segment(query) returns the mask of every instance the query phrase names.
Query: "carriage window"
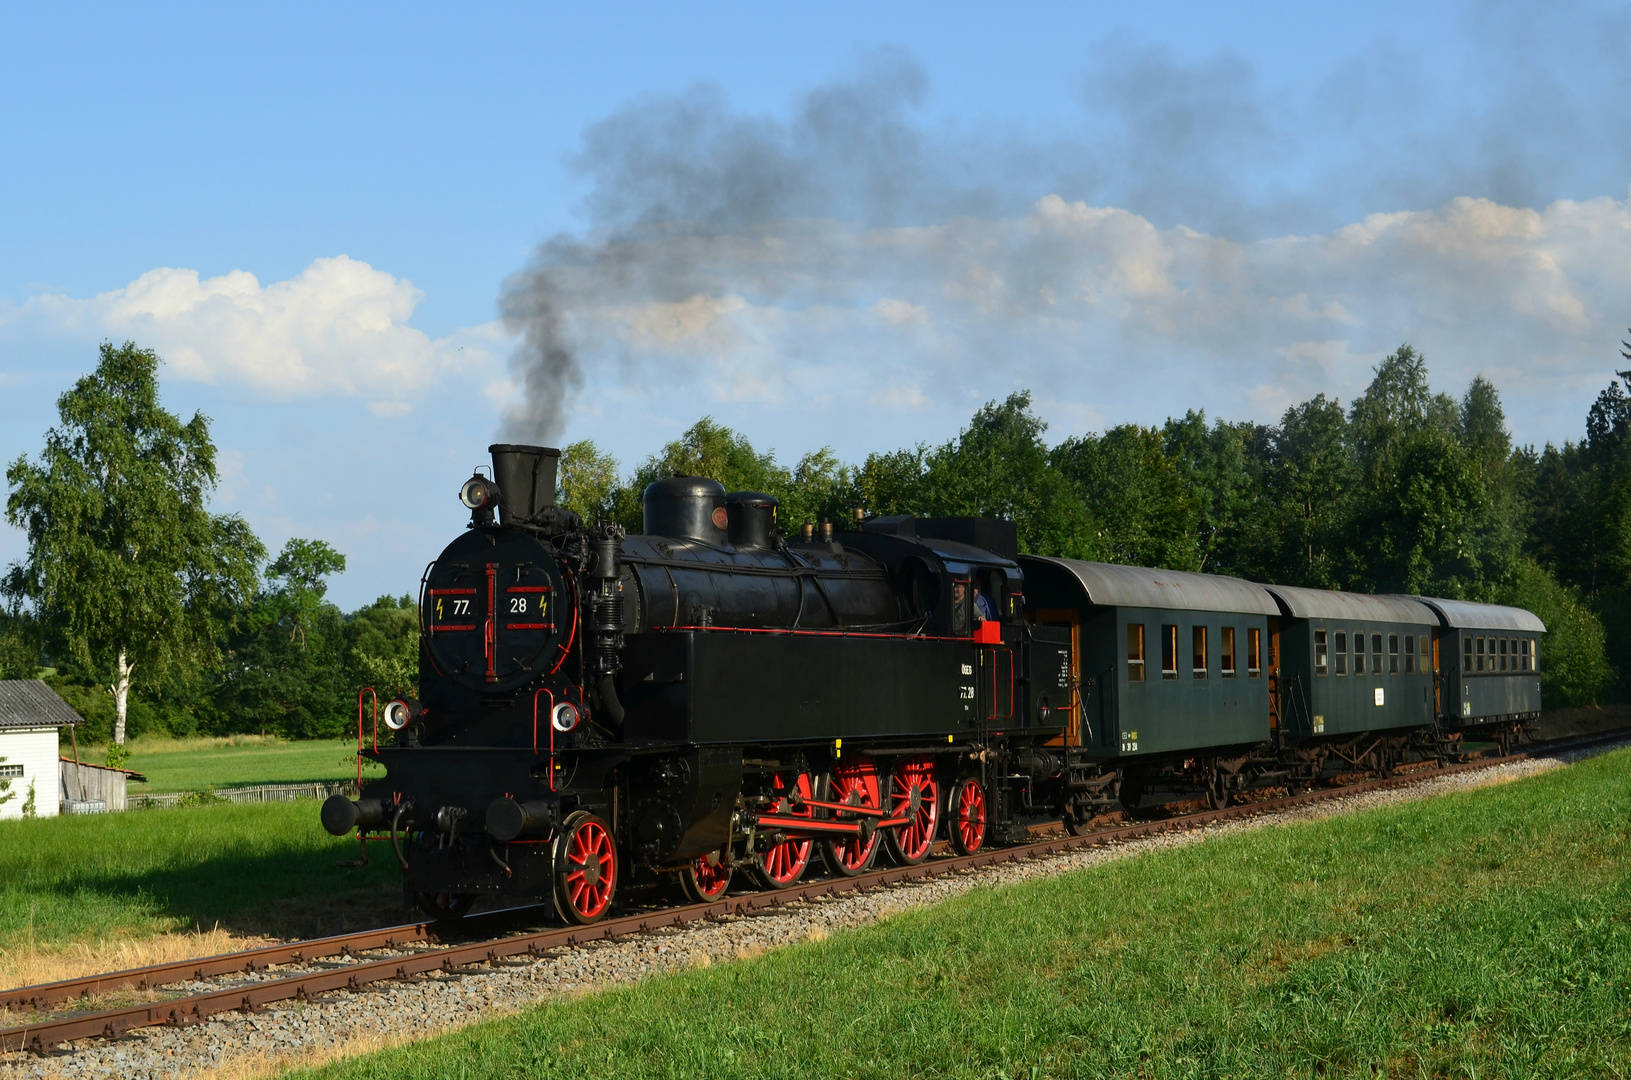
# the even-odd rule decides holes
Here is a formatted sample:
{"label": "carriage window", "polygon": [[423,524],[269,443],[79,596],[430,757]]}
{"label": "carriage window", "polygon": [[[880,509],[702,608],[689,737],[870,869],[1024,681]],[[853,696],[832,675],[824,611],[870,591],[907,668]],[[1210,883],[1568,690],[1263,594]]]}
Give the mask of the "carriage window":
{"label": "carriage window", "polygon": [[1257,628],[1248,628],[1248,676],[1254,678],[1260,677],[1261,671],[1261,630]]}
{"label": "carriage window", "polygon": [[951,613],[951,628],[954,635],[968,634],[970,606],[972,602],[971,591],[968,580],[953,580],[953,601]]}
{"label": "carriage window", "polygon": [[1470,672],[1474,669],[1474,642],[1471,636],[1463,636],[1464,651],[1463,664],[1462,669],[1463,673]]}
{"label": "carriage window", "polygon": [[1207,633],[1207,626],[1194,626],[1192,630],[1192,672],[1194,678],[1203,679],[1208,676]]}
{"label": "carriage window", "polygon": [[1318,677],[1328,675],[1328,651],[1327,630],[1315,630],[1314,635],[1314,655],[1315,673]]}
{"label": "carriage window", "polygon": [[1163,679],[1174,679],[1178,678],[1177,669],[1177,638],[1178,628],[1174,625],[1162,625],[1162,671]]}
{"label": "carriage window", "polygon": [[1348,669],[1348,634],[1344,631],[1337,631],[1334,636],[1334,673],[1338,676],[1346,676]]}
{"label": "carriage window", "polygon": [[1220,670],[1223,678],[1234,678],[1236,673],[1235,632],[1235,627],[1222,627],[1220,633]]}
{"label": "carriage window", "polygon": [[[1516,670],[1516,665],[1515,660],[1516,652],[1515,643],[1510,641],[1510,639],[1503,639],[1501,661],[1502,670]],[[1509,652],[1513,658],[1513,662],[1509,664]]]}
{"label": "carriage window", "polygon": [[1398,634],[1389,634],[1388,639],[1388,673],[1394,675],[1400,674],[1400,640]]}
{"label": "carriage window", "polygon": [[1478,636],[1475,640],[1475,670],[1481,672],[1485,670],[1485,655],[1486,639]]}
{"label": "carriage window", "polygon": [[1354,659],[1353,671],[1356,676],[1360,676],[1366,674],[1366,636],[1364,632],[1356,630],[1353,635]]}
{"label": "carriage window", "polygon": [[1538,671],[1539,655],[1539,643],[1537,638],[1531,646],[1531,671]]}
{"label": "carriage window", "polygon": [[1527,672],[1531,669],[1531,644],[1529,639],[1520,639],[1520,648],[1521,652],[1520,657],[1521,663],[1520,670]]}
{"label": "carriage window", "polygon": [[1406,674],[1413,674],[1415,670],[1415,646],[1416,640],[1414,635],[1407,635],[1404,640],[1405,647],[1404,662],[1404,670]]}
{"label": "carriage window", "polygon": [[1140,624],[1127,624],[1127,643],[1128,677],[1129,681],[1144,681],[1145,657],[1144,626]]}
{"label": "carriage window", "polygon": [[1438,657],[1430,642],[1429,635],[1422,635],[1420,639],[1420,650],[1422,669],[1424,673],[1431,671],[1436,673],[1438,662]]}

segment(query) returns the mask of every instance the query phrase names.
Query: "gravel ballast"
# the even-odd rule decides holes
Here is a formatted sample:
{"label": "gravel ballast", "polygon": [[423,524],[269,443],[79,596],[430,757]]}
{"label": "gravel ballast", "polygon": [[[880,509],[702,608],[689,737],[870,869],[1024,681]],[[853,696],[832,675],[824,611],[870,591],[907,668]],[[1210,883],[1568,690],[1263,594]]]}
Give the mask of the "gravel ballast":
{"label": "gravel ballast", "polygon": [[[931,905],[975,888],[1005,885],[1097,865],[1154,849],[1195,844],[1210,837],[1426,799],[1443,793],[1520,779],[1628,744],[1624,742],[1426,779],[1404,788],[1360,793],[1307,806],[1048,857],[995,866],[872,891],[795,904],[772,913],[683,926],[652,935],[594,944],[553,956],[404,983],[387,982],[360,993],[333,993],[312,1002],[282,1002],[257,1014],[225,1013],[193,1027],[142,1027],[116,1040],[80,1040],[46,1057],[20,1053],[0,1055],[0,1077],[36,1080],[114,1077],[165,1080],[224,1069],[236,1075],[253,1075],[433,1034],[514,1011],[539,1002],[634,981],[659,973],[743,957],[884,919],[899,912]],[[294,969],[281,969],[258,978],[282,977]],[[193,988],[200,991],[221,986],[214,983]]]}

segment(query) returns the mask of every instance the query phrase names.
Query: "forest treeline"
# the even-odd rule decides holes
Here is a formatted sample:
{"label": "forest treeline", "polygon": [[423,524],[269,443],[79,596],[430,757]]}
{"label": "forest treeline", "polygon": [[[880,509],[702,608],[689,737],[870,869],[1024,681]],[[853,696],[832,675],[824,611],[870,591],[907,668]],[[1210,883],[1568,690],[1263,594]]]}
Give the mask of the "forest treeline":
{"label": "forest treeline", "polygon": [[562,503],[590,520],[605,517],[639,531],[641,491],[652,480],[677,473],[713,477],[729,488],[766,491],[780,499],[783,530],[830,519],[842,529],[856,514],[991,515],[1016,521],[1022,549],[1033,553],[1237,576],[1253,580],[1350,591],[1416,594],[1520,605],[1536,612],[1548,624],[1543,688],[1553,704],[1584,704],[1621,693],[1618,674],[1631,672],[1631,374],[1623,371],[1592,404],[1580,442],[1514,447],[1496,386],[1478,376],[1459,398],[1432,391],[1425,357],[1406,344],[1379,363],[1369,387],[1348,406],[1322,394],[1286,409],[1277,425],[1214,419],[1193,409],[1157,428],[1130,423],[1049,445],[1029,391],[984,406],[955,439],[870,455],[859,465],[842,463],[828,448],[808,453],[789,466],[708,417],[625,476],[616,461],[587,439],[564,448],[561,471]]}
{"label": "forest treeline", "polygon": [[[1589,409],[1581,441],[1540,448],[1513,445],[1496,387],[1480,376],[1457,398],[1431,390],[1425,358],[1406,345],[1380,363],[1366,391],[1348,405],[1321,395],[1287,409],[1276,425],[1226,421],[1193,409],[1157,428],[1128,423],[1050,445],[1028,391],[983,406],[955,438],[844,462],[825,447],[788,464],[707,416],[629,473],[588,439],[563,449],[559,496],[569,510],[641,530],[640,494],[652,479],[696,474],[778,497],[783,530],[828,520],[845,529],[861,514],[988,515],[1013,519],[1024,551],[1364,592],[1404,592],[1521,605],[1546,621],[1542,690],[1551,706],[1622,699],[1631,658],[1631,373],[1620,372]],[[386,596],[348,613],[327,598],[327,582],[345,568],[345,556],[322,541],[295,539],[272,558],[238,516],[208,514],[214,451],[203,417],[184,424],[158,407],[156,355],[130,344],[103,347],[101,365],[58,401],[62,424],[47,434],[45,453],[9,466],[8,520],[30,533],[29,557],[10,568],[3,584],[10,606],[0,626],[0,677],[45,676],[89,721],[80,738],[103,743],[113,735],[121,663],[128,668],[127,734],[271,732],[293,738],[342,735],[355,727],[357,687],[410,693],[417,676],[417,616],[411,596]],[[88,613],[107,608],[87,600],[113,580],[127,597],[158,596],[124,625]],[[170,524],[136,544],[130,537],[156,520]]]}

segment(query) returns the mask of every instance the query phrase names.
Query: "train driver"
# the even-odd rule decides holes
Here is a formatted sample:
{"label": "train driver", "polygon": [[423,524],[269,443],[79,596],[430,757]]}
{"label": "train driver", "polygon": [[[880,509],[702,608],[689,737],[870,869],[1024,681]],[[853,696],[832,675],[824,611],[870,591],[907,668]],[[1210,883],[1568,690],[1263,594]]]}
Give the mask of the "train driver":
{"label": "train driver", "polygon": [[983,593],[977,581],[973,585],[975,622],[996,621],[997,615],[994,606],[988,596]]}

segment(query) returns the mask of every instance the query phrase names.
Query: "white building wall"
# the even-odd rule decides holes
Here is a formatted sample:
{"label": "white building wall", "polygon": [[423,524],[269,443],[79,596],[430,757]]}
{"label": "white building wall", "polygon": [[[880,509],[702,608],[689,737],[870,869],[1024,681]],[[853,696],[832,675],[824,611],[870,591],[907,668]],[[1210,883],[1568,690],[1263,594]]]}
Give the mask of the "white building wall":
{"label": "white building wall", "polygon": [[0,766],[22,766],[24,775],[7,777],[11,783],[9,794],[15,797],[0,806],[0,818],[17,818],[22,816],[22,807],[27,798],[30,781],[34,783],[36,811],[39,817],[56,816],[59,811],[60,782],[58,728],[53,727],[0,729],[0,756],[6,759]]}

